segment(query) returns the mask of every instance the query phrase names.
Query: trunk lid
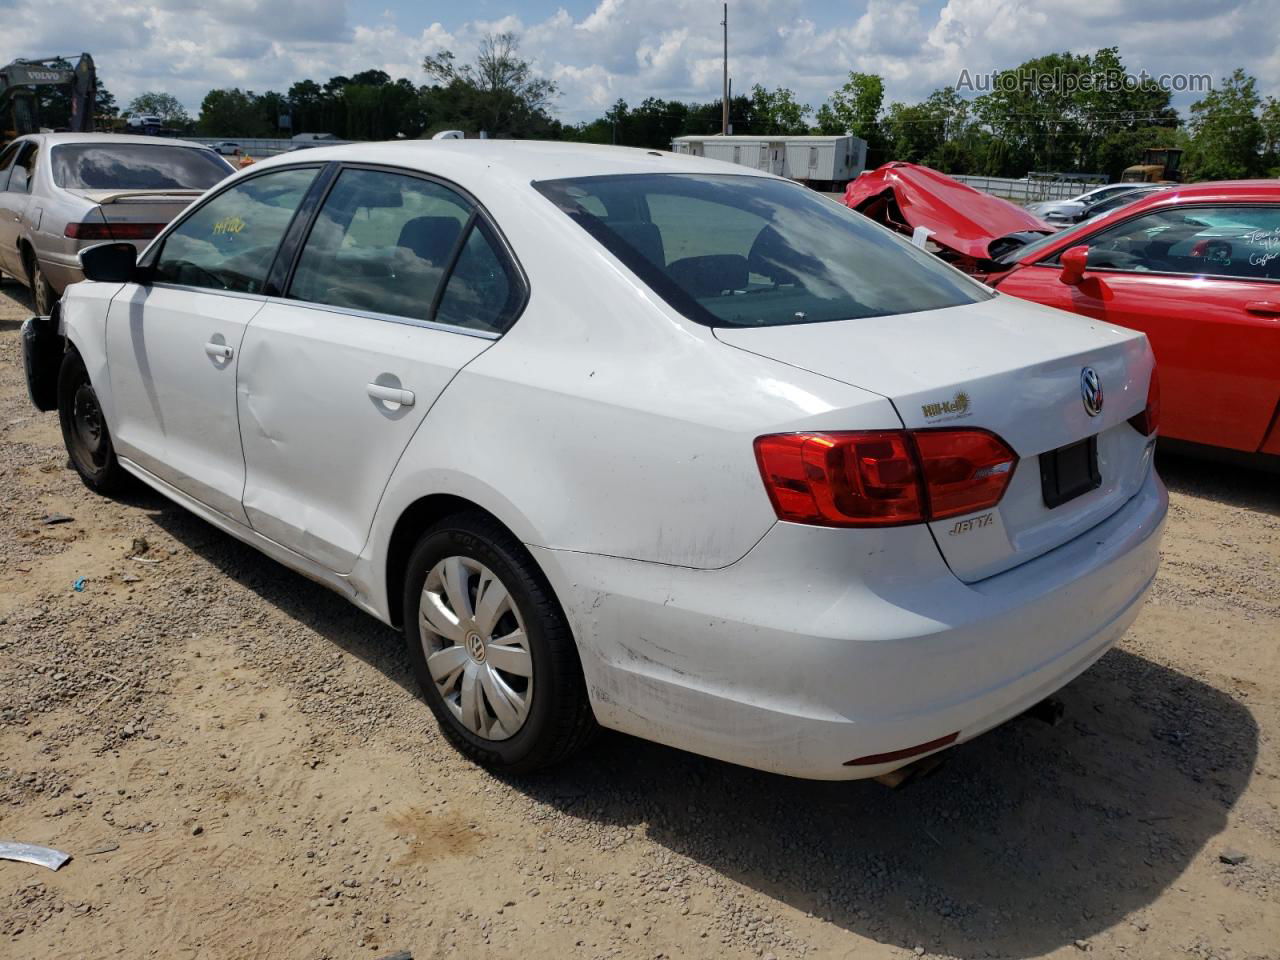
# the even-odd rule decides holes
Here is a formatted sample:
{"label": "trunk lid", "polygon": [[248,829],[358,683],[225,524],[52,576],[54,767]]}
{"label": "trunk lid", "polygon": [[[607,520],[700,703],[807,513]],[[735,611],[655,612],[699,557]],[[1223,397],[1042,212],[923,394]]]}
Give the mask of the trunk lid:
{"label": "trunk lid", "polygon": [[[970,583],[1009,569],[1069,541],[1110,516],[1140,488],[1149,466],[1152,444],[1126,421],[1144,409],[1153,358],[1143,334],[1013,298],[999,296],[981,303],[922,313],[845,321],[753,328],[717,328],[715,334],[722,342],[880,394],[893,402],[904,426],[911,429],[946,427],[986,429],[1000,436],[1019,456],[1009,487],[996,508],[929,524],[940,550],[957,577]],[[1041,474],[1041,455],[1095,436],[1100,486],[1053,507],[1046,506]],[[1083,402],[1081,380],[1084,367],[1095,370],[1104,391],[1101,413],[1091,417]]]}
{"label": "trunk lid", "polygon": [[[73,189],[68,192],[97,204],[98,208],[94,214],[110,224],[154,224],[158,227],[152,234],[156,234],[205,191],[196,189],[187,190],[179,189]],[[138,239],[131,235],[122,238],[132,242],[141,250],[150,242],[150,238]]]}

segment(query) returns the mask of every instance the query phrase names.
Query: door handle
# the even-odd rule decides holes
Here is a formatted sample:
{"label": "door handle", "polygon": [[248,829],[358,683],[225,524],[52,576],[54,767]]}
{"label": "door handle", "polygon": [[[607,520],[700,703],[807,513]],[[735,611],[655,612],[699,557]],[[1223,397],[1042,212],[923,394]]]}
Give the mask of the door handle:
{"label": "door handle", "polygon": [[204,351],[208,356],[217,360],[230,360],[233,356],[233,349],[230,345],[223,343],[207,342],[204,346]]}
{"label": "door handle", "polygon": [[367,383],[366,389],[369,396],[374,399],[390,403],[395,403],[405,407],[413,406],[416,398],[412,391],[375,383]]}
{"label": "door handle", "polygon": [[1280,316],[1280,302],[1270,301],[1252,301],[1246,303],[1245,308],[1247,312],[1259,315],[1268,316]]}

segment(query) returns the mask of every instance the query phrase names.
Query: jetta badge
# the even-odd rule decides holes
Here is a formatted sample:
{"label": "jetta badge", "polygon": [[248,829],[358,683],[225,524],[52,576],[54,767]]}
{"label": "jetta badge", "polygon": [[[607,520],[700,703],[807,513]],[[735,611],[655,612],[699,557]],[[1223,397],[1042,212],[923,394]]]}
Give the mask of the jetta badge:
{"label": "jetta badge", "polygon": [[1080,382],[1081,394],[1084,407],[1089,416],[1094,417],[1101,413],[1104,401],[1104,392],[1096,371],[1091,367],[1084,367],[1081,372]]}

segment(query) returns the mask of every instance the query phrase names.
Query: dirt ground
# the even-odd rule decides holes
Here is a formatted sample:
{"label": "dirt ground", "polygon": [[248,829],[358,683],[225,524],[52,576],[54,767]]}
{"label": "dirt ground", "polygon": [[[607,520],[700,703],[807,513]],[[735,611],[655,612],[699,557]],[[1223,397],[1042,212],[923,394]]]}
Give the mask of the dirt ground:
{"label": "dirt ground", "polygon": [[28,309],[25,290],[0,291],[0,838],[53,845],[75,856],[60,872],[0,861],[0,958],[378,958],[403,950],[421,958],[771,958],[991,957],[1280,958],[1280,477],[1162,456],[1174,502],[1156,591],[1120,646],[1064,691],[1066,720],[1053,728],[1025,717],[954,751],[939,772],[896,793],[874,783],[810,784],[749,771],[615,735],[603,735],[585,757],[545,778],[505,782],[461,761],[442,741],[410,678],[398,634],[155,495],[117,502],[92,496],[67,467],[55,415],[37,414],[26,402],[16,326]]}

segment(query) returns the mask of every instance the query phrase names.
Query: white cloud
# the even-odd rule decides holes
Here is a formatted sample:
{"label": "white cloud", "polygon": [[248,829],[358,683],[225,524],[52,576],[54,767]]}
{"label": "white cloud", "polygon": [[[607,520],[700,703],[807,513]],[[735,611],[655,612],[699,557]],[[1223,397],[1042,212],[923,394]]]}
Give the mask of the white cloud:
{"label": "white cloud", "polygon": [[[378,9],[357,16],[345,0],[153,0],[126,0],[96,8],[74,0],[0,0],[5,12],[0,38],[0,62],[53,50],[92,50],[106,83],[122,102],[149,88],[171,91],[194,111],[209,88],[225,86],[283,90],[300,78],[320,80],[373,67],[423,83],[422,57],[446,48],[467,60],[485,33],[508,29],[520,35],[523,53],[562,87],[557,110],[572,122],[594,116],[619,96],[635,104],[647,96],[709,100],[719,95],[721,66],[720,4],[706,0],[600,0],[577,19],[564,9],[530,21],[513,12],[491,20],[467,19],[466,12],[420,28],[403,26],[406,8]],[[1141,0],[1078,0],[1064,7],[1061,0],[856,0],[842,13],[814,7],[815,0],[731,0],[730,65],[735,90],[746,91],[753,83],[790,87],[815,107],[855,69],[884,75],[890,99],[914,100],[956,80],[962,69],[979,74],[1053,51],[1085,52],[1115,44],[1129,69],[1225,75],[1238,65],[1257,75],[1263,92],[1280,94],[1280,45],[1273,0],[1170,0],[1154,6]]]}

